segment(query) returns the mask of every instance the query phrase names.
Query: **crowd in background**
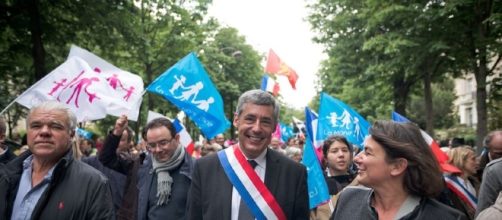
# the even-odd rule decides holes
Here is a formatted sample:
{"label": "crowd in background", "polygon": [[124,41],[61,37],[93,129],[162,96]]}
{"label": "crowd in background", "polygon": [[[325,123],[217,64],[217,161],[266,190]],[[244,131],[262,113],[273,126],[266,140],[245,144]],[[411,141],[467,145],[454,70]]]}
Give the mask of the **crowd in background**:
{"label": "crowd in background", "polygon": [[[445,145],[441,149],[448,154],[448,162],[458,168],[460,172],[442,173],[428,146],[422,139],[416,126],[391,122],[376,122],[372,128],[364,146],[353,146],[344,136],[334,135],[325,140],[318,151],[331,199],[327,203],[310,210],[310,219],[391,219],[436,219],[440,217],[447,219],[502,219],[502,158],[502,130],[491,131],[485,138],[482,155],[476,155],[476,149],[455,138],[448,142],[441,142]],[[179,220],[185,217],[185,205],[191,202],[187,197],[192,179],[191,172],[196,161],[238,144],[239,139],[231,140],[220,134],[211,139],[204,139],[195,143],[194,151],[189,155],[182,147],[174,146],[169,156],[162,150],[162,146],[169,146],[178,137],[168,119],[157,119],[147,124],[141,135],[142,141],[135,143],[133,131],[127,125],[127,117],[119,117],[107,136],[88,139],[83,137],[69,138],[71,149],[68,161],[79,160],[93,167],[93,171],[81,171],[86,173],[99,172],[107,181],[88,179],[98,188],[104,183],[111,190],[101,189],[106,198],[103,202],[109,199],[113,205],[113,218],[124,219],[156,219],[174,217]],[[5,167],[12,165],[9,160],[20,164],[41,159],[39,155],[29,156],[35,148],[28,148],[35,141],[34,136],[44,132],[30,133],[39,128],[37,124],[28,124],[28,133],[21,142],[7,140],[5,122],[0,118],[0,160],[1,166],[0,185],[10,173]],[[296,135],[283,142],[279,137],[271,137],[266,149],[278,153],[301,165],[305,139],[303,135]],[[22,201],[16,199],[12,206],[0,207],[1,217],[23,218]],[[30,117],[40,117],[42,122],[51,106],[31,111]],[[40,216],[52,216],[50,212],[38,211]],[[112,215],[106,211],[99,212],[100,217]],[[45,187],[52,187],[50,177]],[[28,196],[33,192],[29,191],[21,192]],[[52,168],[49,173],[61,171]],[[19,177],[22,185],[25,177]],[[61,154],[60,159],[69,156]],[[141,184],[147,184],[146,191]],[[10,195],[13,200],[17,195]],[[77,169],[88,169],[84,166]],[[32,207],[36,212],[38,207]],[[23,157],[22,161],[15,160]]]}

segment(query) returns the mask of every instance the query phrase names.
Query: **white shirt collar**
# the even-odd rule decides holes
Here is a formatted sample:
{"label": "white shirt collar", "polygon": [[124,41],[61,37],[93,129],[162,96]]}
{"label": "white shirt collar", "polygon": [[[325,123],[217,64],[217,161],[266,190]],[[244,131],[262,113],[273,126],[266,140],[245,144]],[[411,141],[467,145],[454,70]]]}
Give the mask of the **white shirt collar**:
{"label": "white shirt collar", "polygon": [[[265,168],[266,164],[266,153],[267,155],[268,148],[265,148],[265,149],[259,156],[252,160],[254,160],[258,165],[256,166],[263,168]],[[249,160],[245,154],[243,154],[246,159]]]}

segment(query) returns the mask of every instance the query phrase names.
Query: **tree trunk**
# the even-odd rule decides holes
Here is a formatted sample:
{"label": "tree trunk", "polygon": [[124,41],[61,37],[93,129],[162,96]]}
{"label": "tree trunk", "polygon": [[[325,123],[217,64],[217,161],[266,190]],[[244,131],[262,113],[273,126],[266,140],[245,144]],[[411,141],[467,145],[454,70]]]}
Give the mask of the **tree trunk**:
{"label": "tree trunk", "polygon": [[231,123],[230,128],[230,139],[233,141],[235,137],[234,138],[235,134],[235,128],[233,124],[234,114],[235,114],[234,105],[234,101],[230,101],[230,107],[231,111],[230,109],[231,114],[229,119]]}
{"label": "tree trunk", "polygon": [[[136,134],[140,135],[140,128],[143,123],[141,122],[144,120],[141,113],[144,107],[143,102],[144,104],[144,99],[141,104],[138,119],[137,124],[136,122],[135,130]],[[149,85],[152,81],[152,69],[151,64],[145,64],[145,73],[147,78],[147,82]],[[152,106],[153,106],[152,99],[152,95],[151,93],[147,93],[147,112],[153,109]]]}
{"label": "tree trunk", "polygon": [[[145,71],[148,84],[152,83],[153,82],[152,75],[153,75],[152,70],[152,64],[146,63],[145,66]],[[150,93],[148,93],[148,100],[147,104],[148,110],[153,110],[153,103],[152,98],[153,100],[153,95]]]}
{"label": "tree trunk", "polygon": [[487,77],[486,59],[481,58],[479,63],[480,65],[476,74],[475,72],[476,81],[477,85],[476,92],[476,104],[477,116],[476,137],[477,135],[476,142],[476,146],[478,146],[478,151],[482,150],[483,144],[483,140],[487,133],[487,102],[486,104],[487,96],[486,85],[487,85],[486,81]]}
{"label": "tree trunk", "polygon": [[45,51],[43,46],[42,37],[41,18],[39,10],[39,0],[32,0],[28,7],[29,14],[30,20],[30,24],[31,38],[33,46],[32,49],[33,63],[35,71],[35,81],[38,81],[46,75],[45,66]]}
{"label": "tree trunk", "polygon": [[426,131],[430,136],[434,137],[434,128],[433,115],[434,117],[432,96],[431,85],[431,71],[426,67],[425,73],[424,76],[424,82],[423,80],[424,86],[424,97],[426,124]]}
{"label": "tree trunk", "polygon": [[406,107],[408,96],[410,89],[410,84],[405,81],[404,77],[404,73],[398,77],[398,78],[393,81],[393,91],[394,109],[396,112],[404,116],[406,116]]}
{"label": "tree trunk", "polygon": [[14,123],[12,119],[11,115],[9,111],[6,111],[7,118],[6,119],[7,124],[8,128],[8,139],[13,139],[13,131]]}
{"label": "tree trunk", "polygon": [[486,81],[489,73],[488,68],[488,48],[485,43],[486,39],[490,37],[490,23],[485,20],[489,18],[492,12],[491,8],[493,5],[493,1],[483,1],[475,6],[474,12],[476,16],[476,21],[475,19],[473,30],[475,30],[474,37],[475,54],[473,66],[475,66],[474,71],[477,86],[476,91],[476,108],[477,112],[476,141],[476,146],[478,146],[478,152],[482,151],[483,144],[483,140],[487,133],[487,93],[486,88],[487,84]]}

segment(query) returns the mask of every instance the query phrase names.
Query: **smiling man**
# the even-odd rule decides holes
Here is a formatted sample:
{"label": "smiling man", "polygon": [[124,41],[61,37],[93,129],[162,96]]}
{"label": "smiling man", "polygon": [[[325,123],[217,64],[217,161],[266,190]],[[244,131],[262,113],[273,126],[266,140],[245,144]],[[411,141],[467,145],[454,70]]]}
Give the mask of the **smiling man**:
{"label": "smiling man", "polygon": [[109,184],[107,179],[96,170],[84,163],[73,159],[71,150],[72,140],[75,134],[76,118],[74,114],[70,109],[58,102],[46,102],[31,109],[27,119],[27,141],[30,149],[6,165],[6,169],[0,171],[0,201],[6,201],[0,203],[0,219],[114,219],[114,215]]}
{"label": "smiling man", "polygon": [[188,219],[220,219],[224,220],[261,219],[308,219],[309,215],[306,170],[304,166],[289,159],[280,153],[273,150],[268,149],[273,133],[278,122],[279,107],[273,96],[266,92],[259,90],[250,90],[240,96],[232,124],[237,128],[239,143],[215,154],[199,159],[195,166],[189,196]]}

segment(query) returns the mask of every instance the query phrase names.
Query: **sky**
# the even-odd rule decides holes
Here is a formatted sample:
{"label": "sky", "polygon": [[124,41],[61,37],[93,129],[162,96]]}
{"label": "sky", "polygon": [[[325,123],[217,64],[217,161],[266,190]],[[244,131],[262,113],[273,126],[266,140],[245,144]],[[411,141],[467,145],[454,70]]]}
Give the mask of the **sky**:
{"label": "sky", "polygon": [[296,86],[296,91],[292,89],[286,77],[278,77],[281,89],[280,93],[283,97],[285,102],[291,107],[303,109],[316,94],[314,82],[321,61],[327,57],[323,54],[321,46],[316,44],[311,40],[314,36],[314,32],[310,30],[310,25],[305,19],[308,14],[305,0],[213,0],[213,4],[209,9],[209,15],[218,19],[222,26],[230,26],[238,29],[240,35],[245,36],[246,42],[254,47],[261,54],[268,55],[269,49],[273,49],[283,62],[295,70],[299,76]]}

